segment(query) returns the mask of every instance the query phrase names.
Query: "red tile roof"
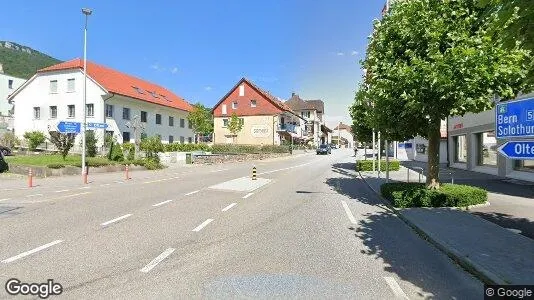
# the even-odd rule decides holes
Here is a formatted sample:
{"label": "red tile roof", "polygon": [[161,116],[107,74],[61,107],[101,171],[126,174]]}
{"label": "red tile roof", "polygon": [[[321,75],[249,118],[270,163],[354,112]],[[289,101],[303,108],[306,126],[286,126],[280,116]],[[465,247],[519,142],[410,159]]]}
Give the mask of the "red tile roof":
{"label": "red tile roof", "polygon": [[[187,101],[168,90],[160,86],[124,73],[114,70],[110,68],[87,61],[87,75],[97,82],[109,92],[114,93],[152,103],[185,111],[192,111],[192,106]],[[41,69],[37,71],[40,73],[60,70],[79,69],[83,70],[83,60],[78,58]]]}
{"label": "red tile roof", "polygon": [[262,89],[258,86],[248,79],[243,77],[243,78],[239,80],[237,84],[212,108],[212,114],[224,100],[226,100],[229,95],[243,83],[246,82],[254,89],[263,96],[274,105],[274,106],[283,111],[286,111],[298,116],[291,108],[282,101],[268,92]]}

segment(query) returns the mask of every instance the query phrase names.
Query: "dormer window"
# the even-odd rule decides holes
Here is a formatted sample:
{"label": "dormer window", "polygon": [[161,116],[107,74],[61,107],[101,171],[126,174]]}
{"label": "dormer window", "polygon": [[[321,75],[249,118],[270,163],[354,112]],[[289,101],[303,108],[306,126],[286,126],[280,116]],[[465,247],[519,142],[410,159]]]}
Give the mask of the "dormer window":
{"label": "dormer window", "polygon": [[133,88],[140,94],[144,94],[144,91],[140,88],[136,86],[132,86],[132,88]]}

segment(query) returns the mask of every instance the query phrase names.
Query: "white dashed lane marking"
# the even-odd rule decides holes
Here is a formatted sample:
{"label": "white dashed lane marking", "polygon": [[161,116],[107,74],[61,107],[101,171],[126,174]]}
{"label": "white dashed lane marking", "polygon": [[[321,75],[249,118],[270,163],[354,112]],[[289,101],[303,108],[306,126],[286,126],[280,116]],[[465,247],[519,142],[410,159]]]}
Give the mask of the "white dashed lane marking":
{"label": "white dashed lane marking", "polygon": [[44,245],[43,245],[28,251],[24,252],[12,257],[6,259],[1,262],[5,263],[9,263],[25,257],[40,251],[48,248],[55,245],[60,243],[64,241],[61,240],[57,240]]}
{"label": "white dashed lane marking", "polygon": [[200,231],[210,223],[214,220],[212,219],[208,219],[194,229],[191,231],[198,232]]}
{"label": "white dashed lane marking", "polygon": [[106,226],[110,224],[114,223],[127,218],[133,215],[131,214],[128,214],[121,216],[117,218],[107,221],[103,223],[101,223],[101,226]]}

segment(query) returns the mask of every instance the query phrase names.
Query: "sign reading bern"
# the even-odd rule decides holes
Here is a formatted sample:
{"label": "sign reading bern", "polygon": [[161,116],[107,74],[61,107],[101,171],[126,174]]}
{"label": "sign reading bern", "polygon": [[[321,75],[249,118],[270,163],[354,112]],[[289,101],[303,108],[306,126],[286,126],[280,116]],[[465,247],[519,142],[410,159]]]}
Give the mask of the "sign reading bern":
{"label": "sign reading bern", "polygon": [[252,136],[257,138],[268,137],[270,133],[270,130],[269,126],[262,124],[264,125],[253,125],[251,128],[251,134]]}

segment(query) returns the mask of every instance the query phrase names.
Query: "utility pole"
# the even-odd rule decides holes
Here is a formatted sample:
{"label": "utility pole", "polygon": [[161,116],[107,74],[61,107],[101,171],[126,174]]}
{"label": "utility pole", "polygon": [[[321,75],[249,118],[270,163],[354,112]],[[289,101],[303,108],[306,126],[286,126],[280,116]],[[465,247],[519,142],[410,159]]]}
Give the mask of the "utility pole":
{"label": "utility pole", "polygon": [[378,133],[378,174],[378,178],[380,178],[381,166],[381,134],[379,130]]}
{"label": "utility pole", "polygon": [[86,157],[86,137],[87,121],[86,123],[87,111],[86,105],[87,99],[87,30],[88,16],[92,14],[92,10],[87,8],[82,8],[82,12],[85,16],[84,37],[84,73],[83,96],[83,113],[82,136],[82,173],[83,183],[87,185],[87,178]]}
{"label": "utility pole", "polygon": [[376,170],[376,154],[375,149],[376,151],[375,136],[375,131],[373,127],[372,136],[372,150],[373,170],[373,174]]}

